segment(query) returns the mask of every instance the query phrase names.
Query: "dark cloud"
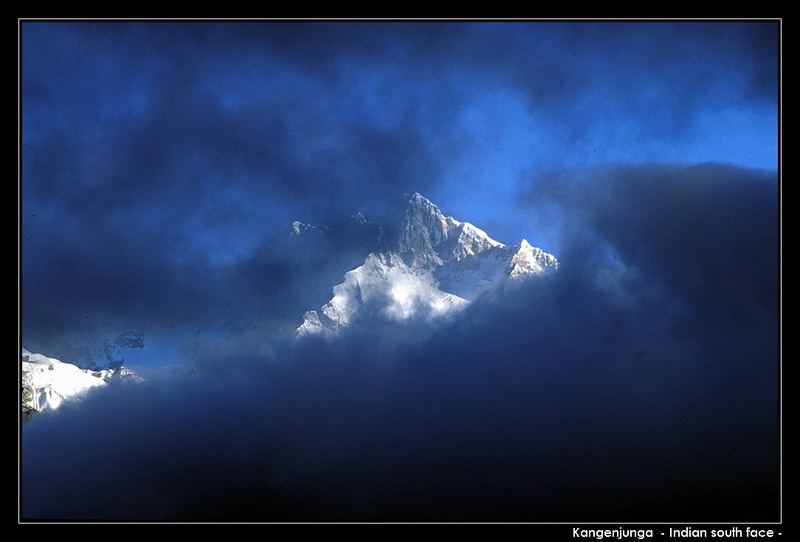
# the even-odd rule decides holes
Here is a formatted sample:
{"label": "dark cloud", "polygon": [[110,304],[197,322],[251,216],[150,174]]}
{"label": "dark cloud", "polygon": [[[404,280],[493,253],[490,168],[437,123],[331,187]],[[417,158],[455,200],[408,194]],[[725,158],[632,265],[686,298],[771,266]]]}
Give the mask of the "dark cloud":
{"label": "dark cloud", "polygon": [[480,299],[458,318],[437,327],[420,322],[392,325],[369,313],[337,341],[285,342],[243,332],[229,343],[196,350],[196,376],[153,378],[143,385],[112,386],[75,405],[37,416],[23,431],[22,511],[26,518],[161,519],[358,520],[776,521],[778,512],[778,408],[777,211],[775,175],[709,164],[695,167],[647,166],[552,175],[533,184],[526,207],[534,214],[540,204],[558,206],[566,221],[560,269],[551,275]]}
{"label": "dark cloud", "polygon": [[[263,254],[294,219],[325,224],[360,209],[381,218],[396,195],[409,190],[473,201],[468,219],[510,229],[504,206],[491,206],[482,186],[513,200],[517,173],[547,166],[569,167],[597,155],[606,161],[662,159],[658,151],[690,148],[686,160],[708,155],[737,159],[748,154],[719,148],[723,134],[740,134],[721,120],[705,133],[703,115],[740,110],[762,120],[760,105],[775,106],[776,24],[655,24],[651,25],[569,24],[388,24],[254,23],[250,24],[70,23],[23,22],[23,153],[22,158],[23,322],[26,344],[67,358],[100,335],[110,340],[126,328],[178,324],[195,327],[243,313],[257,296],[263,308],[288,307],[284,292],[302,290],[307,271]],[[772,146],[761,138],[760,126],[743,128],[758,163]],[[501,126],[524,126],[505,139]]]}
{"label": "dark cloud", "polygon": [[[579,168],[588,165],[659,160],[717,160],[773,168],[777,77],[777,23],[679,24],[61,24],[24,22],[23,27],[22,328],[25,347],[69,360],[82,359],[89,345],[110,346],[115,364],[160,328],[196,368],[193,378],[154,375],[142,386],[114,386],[57,413],[39,416],[24,428],[23,512],[26,517],[260,519],[549,519],[774,520],[777,500],[777,213],[774,175],[720,165]],[[361,209],[374,221],[389,222],[396,195],[412,191],[461,199],[468,220],[509,228],[510,216],[553,214],[561,227],[560,271],[549,278],[483,299],[458,319],[435,327],[417,321],[397,327],[371,312],[337,342],[283,342],[305,310],[324,303],[332,285],[374,248],[376,227],[342,219]],[[289,237],[292,219],[330,227],[313,236]],[[502,201],[515,199],[522,183],[521,211]]]}

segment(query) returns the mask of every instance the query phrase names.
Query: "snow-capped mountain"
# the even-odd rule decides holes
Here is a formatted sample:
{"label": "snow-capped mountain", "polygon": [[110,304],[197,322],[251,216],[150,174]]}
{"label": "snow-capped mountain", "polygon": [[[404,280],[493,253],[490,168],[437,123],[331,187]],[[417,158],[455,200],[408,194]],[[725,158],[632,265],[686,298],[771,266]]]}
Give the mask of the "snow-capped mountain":
{"label": "snow-capped mountain", "polygon": [[110,380],[116,378],[138,381],[142,379],[132,370],[125,367],[98,370],[82,369],[75,365],[22,349],[22,381],[21,400],[23,413],[27,415],[49,409],[55,410],[65,401],[74,400],[81,397],[91,389],[103,386]]}
{"label": "snow-capped mountain", "polygon": [[[300,336],[315,334],[329,335],[348,325],[365,305],[377,306],[386,318],[401,321],[412,317],[435,319],[462,309],[484,292],[508,280],[516,280],[537,275],[558,267],[556,257],[532,246],[524,239],[517,245],[506,245],[493,239],[485,232],[472,224],[444,215],[436,205],[417,192],[409,197],[401,217],[394,242],[384,243],[389,248],[368,254],[363,264],[345,274],[344,281],[333,287],[333,298],[319,309],[306,312],[296,333]],[[293,231],[306,230],[293,225]]]}

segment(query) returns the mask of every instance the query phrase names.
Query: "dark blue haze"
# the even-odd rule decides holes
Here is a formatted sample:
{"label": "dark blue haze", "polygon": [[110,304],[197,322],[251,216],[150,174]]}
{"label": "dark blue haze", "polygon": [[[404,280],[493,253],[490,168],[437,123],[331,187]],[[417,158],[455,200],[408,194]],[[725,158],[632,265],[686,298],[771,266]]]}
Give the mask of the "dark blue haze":
{"label": "dark blue haze", "polygon": [[[27,349],[71,361],[130,327],[145,330],[145,348],[126,353],[126,362],[149,377],[141,386],[111,386],[80,403],[35,418],[23,428],[22,516],[34,518],[129,519],[768,521],[778,517],[778,22],[661,23],[201,23],[23,22],[22,30],[22,340]],[[481,299],[458,320],[438,327],[415,321],[392,327],[373,314],[336,341],[295,343],[281,335],[299,324],[303,312],[326,301],[337,276],[359,241],[343,223],[358,210],[380,222],[403,193],[419,191],[456,218],[471,221],[505,244],[525,239],[559,256],[560,271],[547,279]],[[288,255],[278,250],[292,220],[328,225],[333,233],[310,254]]]}

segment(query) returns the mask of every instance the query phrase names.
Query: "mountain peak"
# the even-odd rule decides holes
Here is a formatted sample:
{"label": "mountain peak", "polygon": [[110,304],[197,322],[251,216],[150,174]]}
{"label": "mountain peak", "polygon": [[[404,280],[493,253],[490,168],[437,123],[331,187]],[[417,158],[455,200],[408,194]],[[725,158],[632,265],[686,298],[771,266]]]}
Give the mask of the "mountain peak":
{"label": "mountain peak", "polygon": [[405,208],[398,208],[402,200],[395,200],[398,205],[390,230],[392,234],[391,240],[367,256],[362,265],[346,273],[342,282],[333,287],[333,297],[317,311],[306,311],[303,323],[297,329],[298,335],[328,335],[347,325],[364,304],[370,304],[389,319],[403,320],[412,316],[431,319],[459,311],[484,292],[506,281],[539,275],[558,266],[556,258],[531,245],[524,239],[517,245],[507,245],[495,240],[475,225],[443,214],[439,207],[418,192],[404,194]]}
{"label": "mountain peak", "polygon": [[307,224],[303,223],[299,221],[293,221],[291,227],[291,235],[299,235],[311,227]]}
{"label": "mountain peak", "polygon": [[410,264],[425,267],[429,267],[441,264],[441,260],[437,254],[435,248],[446,240],[449,227],[446,218],[437,206],[416,191],[410,197],[408,206],[404,214],[400,232],[398,251]]}
{"label": "mountain peak", "polygon": [[422,200],[431,203],[429,199],[425,197],[418,192],[414,191],[410,196],[410,199],[413,200],[418,201]]}
{"label": "mountain peak", "polygon": [[410,195],[406,194],[408,198],[408,208],[421,208],[434,209],[439,212],[439,207],[429,199],[422,195],[419,192],[415,192]]}
{"label": "mountain peak", "polygon": [[318,234],[328,230],[328,226],[317,226],[310,224],[305,223],[295,220],[297,221],[292,222],[291,227],[290,235],[294,237],[301,236],[308,233],[314,233]]}
{"label": "mountain peak", "polygon": [[549,269],[558,269],[558,260],[552,255],[545,252],[538,247],[534,247],[527,242],[524,238],[515,249],[514,255],[509,262],[505,273],[512,278],[542,273]]}

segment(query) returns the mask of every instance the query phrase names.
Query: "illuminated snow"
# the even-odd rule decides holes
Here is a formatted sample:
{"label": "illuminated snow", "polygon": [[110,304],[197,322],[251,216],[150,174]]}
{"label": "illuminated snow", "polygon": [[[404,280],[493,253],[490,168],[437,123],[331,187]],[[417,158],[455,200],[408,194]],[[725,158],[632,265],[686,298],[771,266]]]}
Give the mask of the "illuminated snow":
{"label": "illuminated snow", "polygon": [[383,315],[391,320],[403,321],[411,318],[434,319],[460,310],[486,291],[504,282],[537,275],[559,266],[556,258],[523,240],[519,245],[509,246],[493,239],[477,226],[444,215],[437,206],[416,192],[410,197],[395,250],[370,254],[362,265],[346,273],[343,282],[333,287],[333,298],[319,310],[305,312],[303,323],[297,329],[297,335],[321,334],[329,335],[350,323],[365,304],[378,305]]}
{"label": "illuminated snow", "polygon": [[40,411],[58,408],[66,400],[79,397],[89,390],[106,384],[104,379],[93,375],[91,371],[82,369],[72,364],[62,362],[54,358],[50,358],[40,354],[35,354],[23,349],[22,354],[22,382],[23,390],[30,394],[27,405],[31,410]]}

